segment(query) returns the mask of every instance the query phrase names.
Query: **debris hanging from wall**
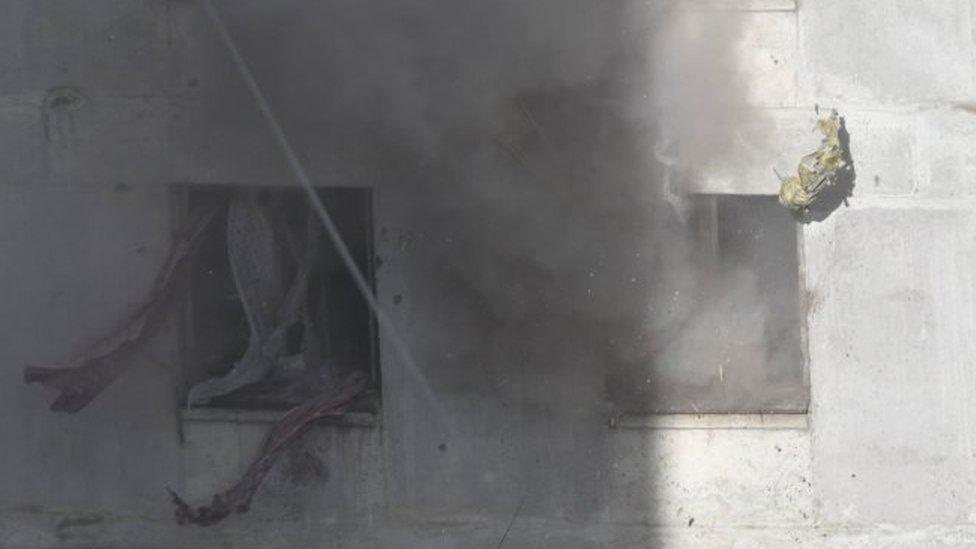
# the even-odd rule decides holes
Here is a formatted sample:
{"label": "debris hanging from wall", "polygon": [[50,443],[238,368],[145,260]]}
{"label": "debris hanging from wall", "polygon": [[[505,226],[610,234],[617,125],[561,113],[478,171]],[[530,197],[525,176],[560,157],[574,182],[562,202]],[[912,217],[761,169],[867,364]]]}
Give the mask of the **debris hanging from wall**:
{"label": "debris hanging from wall", "polygon": [[172,490],[168,490],[176,507],[175,516],[180,524],[190,523],[205,526],[216,524],[234,512],[241,513],[246,512],[255,493],[266,475],[285,448],[300,437],[315,420],[327,416],[337,416],[343,414],[351,404],[366,388],[368,379],[362,372],[354,372],[348,375],[337,391],[323,393],[292,409],[274,426],[259,455],[238,482],[228,490],[214,495],[209,505],[193,508]]}
{"label": "debris hanging from wall", "polygon": [[828,116],[818,119],[815,129],[824,135],[821,144],[817,150],[803,157],[797,167],[797,174],[785,178],[780,175],[781,187],[779,193],[779,202],[795,214],[803,214],[818,200],[823,192],[834,183],[838,171],[845,166],[844,152],[840,138],[841,120],[836,110],[832,110]]}
{"label": "debris hanging from wall", "polygon": [[[308,325],[313,316],[306,309],[309,274],[319,244],[317,218],[306,216],[304,239],[284,227],[276,230],[283,214],[251,191],[236,191],[227,199],[213,200],[191,209],[191,215],[182,226],[147,299],[122,325],[67,367],[28,366],[23,373],[26,383],[38,382],[61,390],[61,394],[51,407],[53,411],[76,412],[85,407],[129,365],[187,289],[194,264],[208,235],[218,234],[213,223],[226,210],[227,225],[226,234],[228,258],[234,276],[238,297],[246,312],[250,335],[247,350],[228,375],[208,379],[192,388],[189,403],[206,401],[262,380],[274,370],[286,369],[292,358],[321,378],[320,354],[304,348],[298,357],[283,356],[288,328],[301,323],[308,338],[313,331]],[[315,392],[277,421],[261,452],[235,486],[212,497],[211,504],[194,509],[169,489],[179,522],[211,526],[234,512],[245,512],[264,477],[286,447],[297,439],[318,418],[342,415],[369,386],[368,374],[355,370],[340,381],[331,375],[324,376],[322,387],[311,387]],[[291,257],[295,280],[286,286],[284,255],[278,248],[282,240]]]}
{"label": "debris hanging from wall", "polygon": [[81,410],[118,377],[135,358],[140,348],[162,323],[175,299],[185,288],[190,270],[191,261],[221,208],[217,203],[200,209],[191,216],[180,230],[145,302],[117,328],[68,365],[56,366],[27,366],[24,371],[25,383],[39,383],[60,390],[60,396],[49,406],[52,411],[73,413]]}
{"label": "debris hanging from wall", "polygon": [[[287,329],[298,323],[305,324],[308,320],[303,313],[308,287],[310,254],[314,252],[317,240],[310,237],[307,243],[299,243],[294,235],[284,232],[296,264],[294,280],[290,287],[286,285],[285,260],[279,248],[274,214],[253,192],[237,192],[230,200],[226,228],[227,250],[237,296],[244,310],[249,331],[246,351],[226,374],[204,380],[190,388],[188,399],[190,405],[205,404],[213,398],[230,393],[242,387],[262,380],[286,359],[302,362],[300,370],[305,371],[303,353],[293,357],[285,357]],[[302,333],[311,334],[315,331],[304,329]]]}

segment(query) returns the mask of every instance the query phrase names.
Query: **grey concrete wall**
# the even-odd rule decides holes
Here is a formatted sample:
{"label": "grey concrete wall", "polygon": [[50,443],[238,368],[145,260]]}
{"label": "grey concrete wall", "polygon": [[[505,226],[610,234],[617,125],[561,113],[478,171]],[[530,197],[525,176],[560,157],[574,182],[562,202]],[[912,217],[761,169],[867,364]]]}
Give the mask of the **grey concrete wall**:
{"label": "grey concrete wall", "polygon": [[[177,407],[180,373],[172,338],[163,338],[81,414],[60,416],[46,410],[50,392],[21,383],[22,365],[66,361],[139,302],[167,250],[171,218],[167,183],[289,184],[289,176],[198,6],[191,2],[7,0],[0,26],[0,185],[0,249],[4,312],[0,317],[0,544],[6,547],[481,547],[497,545],[518,509],[506,546],[630,547],[931,547],[976,545],[972,424],[976,243],[973,191],[976,83],[975,6],[971,0],[931,3],[821,0],[689,2],[691,21],[743,12],[733,48],[750,106],[741,133],[765,138],[729,140],[729,152],[702,166],[693,182],[702,191],[772,193],[768,163],[784,169],[807,147],[793,136],[807,131],[813,103],[837,108],[846,117],[858,176],[852,199],[824,222],[805,226],[802,238],[812,404],[808,428],[704,428],[692,420],[680,429],[609,429],[600,361],[581,353],[560,366],[502,361],[509,349],[479,363],[458,362],[454,338],[468,309],[439,308],[434,318],[423,318],[429,304],[443,304],[437,284],[417,284],[430,273],[415,266],[438,246],[407,212],[409,199],[395,192],[396,173],[378,161],[374,171],[346,172],[328,118],[303,109],[322,88],[280,78],[274,54],[246,50],[267,76],[311,171],[326,185],[355,181],[392,192],[378,193],[377,218],[387,231],[380,241],[379,295],[413,351],[434,398],[387,345],[384,349],[384,411],[377,427],[319,426],[281,460],[256,498],[252,512],[210,529],[176,527],[163,488],[170,485],[195,498],[233,478],[254,453],[268,425],[181,422]],[[88,98],[78,110],[45,107],[50,89],[75,86]],[[270,32],[246,18],[230,18],[244,34]],[[396,57],[376,72],[397,75]]]}
{"label": "grey concrete wall", "polygon": [[[442,332],[474,317],[471,303],[452,310],[429,255],[445,253],[442,238],[417,225],[420,211],[396,188],[419,176],[393,171],[381,157],[366,170],[360,157],[344,160],[344,139],[362,139],[362,132],[333,127],[328,108],[315,106],[316,93],[341,93],[343,82],[321,88],[321,77],[288,66],[283,77],[275,72],[306,46],[323,46],[311,31],[276,54],[279,28],[263,21],[261,3],[245,4],[243,13],[228,17],[262,81],[266,83],[317,184],[367,185],[377,189],[378,253],[383,260],[378,293],[420,365],[414,375],[385,343],[383,350],[383,412],[372,427],[322,426],[304,438],[277,466],[249,512],[210,531],[176,526],[164,488],[171,487],[198,502],[235,479],[256,453],[268,424],[185,421],[178,407],[183,386],[174,324],[93,404],[77,415],[56,415],[45,409],[53,394],[42,388],[22,384],[22,365],[66,362],[138,304],[167,250],[173,215],[167,185],[184,182],[289,185],[293,182],[243,86],[198,4],[136,1],[87,4],[11,2],[4,77],[5,159],[5,314],[3,402],[17,413],[3,428],[2,546],[245,546],[349,545],[453,545],[468,532],[482,540],[500,537],[504,522],[524,502],[525,517],[593,521],[605,509],[610,462],[602,370],[581,354],[573,364],[532,365],[487,360],[475,370],[451,355],[453,342]],[[356,62],[359,47],[392,47],[365,43],[326,61]],[[396,76],[394,65],[365,81]],[[361,17],[348,23],[366,29],[376,21]],[[441,317],[424,316],[424,299]],[[460,326],[465,335],[477,338],[476,327]],[[70,92],[73,103],[51,99]],[[484,368],[494,368],[487,391]],[[363,154],[361,143],[352,143],[353,155]],[[395,307],[394,295],[407,296]]]}

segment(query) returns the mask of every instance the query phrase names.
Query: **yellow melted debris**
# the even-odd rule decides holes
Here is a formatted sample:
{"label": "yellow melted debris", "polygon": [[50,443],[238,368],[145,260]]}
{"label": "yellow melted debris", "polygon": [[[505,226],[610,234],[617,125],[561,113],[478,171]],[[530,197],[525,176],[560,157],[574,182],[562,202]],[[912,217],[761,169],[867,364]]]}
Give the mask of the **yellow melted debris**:
{"label": "yellow melted debris", "polygon": [[803,157],[798,165],[797,174],[782,179],[782,183],[779,194],[779,203],[796,213],[803,212],[818,199],[823,190],[832,184],[837,173],[845,164],[839,137],[840,121],[838,113],[834,110],[827,116],[817,120],[816,128],[824,137],[819,148],[814,152]]}

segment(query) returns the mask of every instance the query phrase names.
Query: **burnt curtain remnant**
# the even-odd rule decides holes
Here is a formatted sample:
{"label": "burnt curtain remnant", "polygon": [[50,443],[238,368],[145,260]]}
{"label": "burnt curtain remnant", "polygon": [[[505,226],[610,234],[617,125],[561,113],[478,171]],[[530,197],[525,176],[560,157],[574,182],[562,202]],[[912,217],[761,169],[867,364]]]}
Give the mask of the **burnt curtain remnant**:
{"label": "burnt curtain remnant", "polygon": [[74,413],[82,409],[107,387],[136,357],[141,347],[161,325],[172,305],[185,289],[193,259],[200,249],[220,209],[218,204],[206,203],[195,210],[178,233],[168,257],[159,273],[147,299],[115,329],[94,345],[85,353],[65,366],[29,366],[23,371],[26,383],[38,382],[59,390],[61,395],[50,405],[53,411]]}
{"label": "burnt curtain remnant", "polygon": [[[187,405],[226,408],[287,409],[331,388],[348,373],[363,372],[373,387],[378,384],[373,317],[338,258],[300,192],[294,189],[255,189],[245,192],[217,186],[195,186],[185,189],[184,197],[190,210],[213,199],[230,202],[225,219],[213,229],[218,233],[199,254],[191,283],[183,334],[186,364],[193,384],[188,392]],[[363,188],[319,189],[361,270],[372,280],[371,191]]]}
{"label": "burnt curtain remnant", "polygon": [[[188,212],[146,301],[116,329],[66,367],[28,366],[23,373],[26,383],[39,382],[62,391],[50,408],[55,411],[76,412],[88,404],[131,363],[177,303],[187,304],[184,325],[186,361],[201,380],[189,389],[188,404],[287,409],[254,462],[235,487],[214,496],[210,505],[194,510],[171,491],[180,523],[214,524],[232,512],[245,512],[257,488],[279,455],[318,418],[341,415],[352,408],[372,409],[376,404],[360,397],[377,383],[372,315],[328,241],[321,238],[319,221],[310,212],[303,196],[296,190],[208,187],[179,191]],[[320,191],[337,211],[337,224],[355,254],[361,270],[372,278],[371,204],[369,189],[332,189]]]}
{"label": "burnt curtain remnant", "polygon": [[[75,412],[83,408],[137,358],[141,348],[188,291],[189,323],[185,330],[188,362],[199,382],[189,391],[189,405],[212,402],[218,406],[288,408],[315,396],[324,388],[334,388],[339,379],[353,371],[363,372],[374,386],[376,382],[372,317],[327,242],[320,237],[316,218],[310,216],[298,191],[236,190],[225,188],[191,190],[187,216],[144,304],[86,352],[64,366],[26,366],[24,381],[41,383],[62,391],[51,407],[54,411]],[[356,253],[363,272],[372,273],[370,198],[368,189],[337,189],[322,192],[337,205],[339,224]]]}
{"label": "burnt curtain remnant", "polygon": [[179,524],[190,523],[206,526],[215,524],[233,512],[242,513],[249,509],[250,502],[265,476],[286,447],[300,436],[318,418],[343,414],[367,386],[367,379],[364,373],[354,372],[348,376],[336,390],[323,393],[292,409],[276,424],[265,443],[259,456],[254,460],[240,480],[230,489],[214,495],[210,504],[195,509],[185,502],[173,490],[168,489],[176,509],[175,513]]}

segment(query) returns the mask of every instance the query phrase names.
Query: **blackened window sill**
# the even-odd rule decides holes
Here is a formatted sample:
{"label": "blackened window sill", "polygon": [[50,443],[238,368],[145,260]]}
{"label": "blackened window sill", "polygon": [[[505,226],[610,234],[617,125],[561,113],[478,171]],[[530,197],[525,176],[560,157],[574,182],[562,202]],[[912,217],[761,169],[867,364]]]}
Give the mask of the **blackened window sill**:
{"label": "blackened window sill", "polygon": [[[181,420],[185,422],[212,423],[274,423],[283,418],[287,411],[283,410],[255,410],[216,408],[193,408],[181,411]],[[361,428],[377,428],[380,423],[379,415],[371,412],[350,412],[342,415],[323,417],[313,423],[317,426],[331,426]]]}

